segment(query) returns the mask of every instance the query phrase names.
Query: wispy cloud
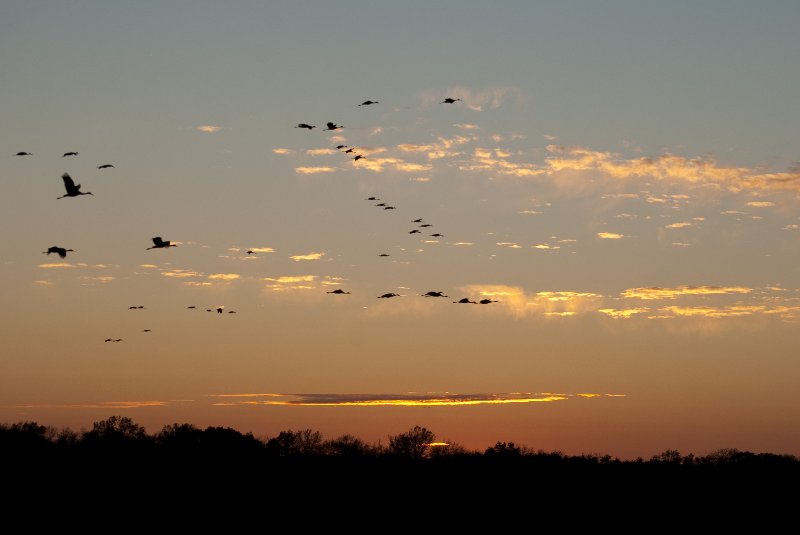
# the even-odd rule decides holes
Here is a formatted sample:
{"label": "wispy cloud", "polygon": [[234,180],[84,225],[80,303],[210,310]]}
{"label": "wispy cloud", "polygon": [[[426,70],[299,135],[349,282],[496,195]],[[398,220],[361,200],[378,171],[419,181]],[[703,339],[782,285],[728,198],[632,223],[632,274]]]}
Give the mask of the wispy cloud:
{"label": "wispy cloud", "polygon": [[430,182],[431,180],[430,178],[426,177],[413,177],[408,179],[411,181],[424,183],[426,182]]}
{"label": "wispy cloud", "polygon": [[221,400],[213,404],[222,406],[249,405],[316,406],[339,407],[367,407],[390,406],[413,407],[495,405],[502,404],[518,404],[563,401],[571,399],[588,399],[602,397],[623,397],[625,395],[595,394],[535,393],[496,393],[462,394],[445,392],[440,393],[372,394],[218,394],[209,396]]}
{"label": "wispy cloud", "polygon": [[620,295],[625,298],[635,298],[645,300],[668,299],[673,299],[684,296],[700,296],[717,295],[740,294],[748,294],[753,290],[752,288],[736,286],[729,287],[713,286],[681,286],[673,288],[653,287],[640,287],[627,289]]}
{"label": "wispy cloud", "polygon": [[215,133],[221,130],[221,127],[216,125],[202,125],[197,127],[197,130],[201,132],[208,133]]}
{"label": "wispy cloud", "polygon": [[650,310],[646,308],[614,309],[610,308],[605,308],[603,309],[599,309],[598,311],[611,317],[615,319],[629,319],[635,315],[644,313]]}
{"label": "wispy cloud", "polygon": [[230,273],[216,273],[208,275],[208,279],[213,280],[232,281],[240,278],[240,274]]}
{"label": "wispy cloud", "polygon": [[335,172],[336,168],[324,166],[320,166],[318,167],[296,167],[295,170],[296,173],[310,175],[312,174],[329,173]]}
{"label": "wispy cloud", "polygon": [[39,268],[47,269],[68,268],[75,268],[80,266],[64,262],[58,263],[47,263],[38,265]]}
{"label": "wispy cloud", "polygon": [[324,252],[314,252],[306,254],[290,256],[289,258],[294,261],[310,261],[319,260],[327,254]]}
{"label": "wispy cloud", "polygon": [[669,229],[679,229],[695,227],[695,223],[689,222],[677,222],[675,223],[669,224],[664,227],[664,228]]}
{"label": "wispy cloud", "polygon": [[286,148],[276,148],[272,149],[272,152],[279,155],[289,155],[294,153],[294,150]]}
{"label": "wispy cloud", "polygon": [[179,269],[164,271],[160,273],[165,277],[176,278],[189,278],[200,277],[204,274],[195,271]]}
{"label": "wispy cloud", "polygon": [[747,203],[747,206],[759,208],[771,207],[775,206],[775,203],[770,201],[752,201]]}
{"label": "wispy cloud", "polygon": [[274,248],[268,247],[252,247],[248,249],[256,253],[270,253],[275,252]]}
{"label": "wispy cloud", "polygon": [[336,153],[335,149],[325,148],[319,148],[317,149],[309,149],[305,151],[306,154],[312,156],[331,155]]}
{"label": "wispy cloud", "polygon": [[463,124],[457,123],[452,125],[457,128],[459,128],[465,130],[476,130],[481,128],[478,125],[466,123]]}
{"label": "wispy cloud", "polygon": [[599,232],[596,234],[599,239],[616,240],[622,239],[626,237],[625,235],[617,233],[607,232]]}

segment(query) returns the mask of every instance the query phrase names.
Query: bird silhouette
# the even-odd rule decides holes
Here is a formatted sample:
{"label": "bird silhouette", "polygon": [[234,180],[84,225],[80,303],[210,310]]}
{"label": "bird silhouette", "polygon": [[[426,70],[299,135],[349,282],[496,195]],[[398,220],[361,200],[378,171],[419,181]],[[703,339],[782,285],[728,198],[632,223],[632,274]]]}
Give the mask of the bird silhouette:
{"label": "bird silhouette", "polygon": [[80,192],[81,185],[79,184],[76,185],[73,180],[68,173],[63,173],[62,178],[66,190],[66,194],[56,199],[60,199],[66,197],[76,197],[80,195],[94,195],[90,192]]}
{"label": "bird silhouette", "polygon": [[443,237],[445,236],[439,233],[435,233],[430,235],[432,237]]}
{"label": "bird silhouette", "polygon": [[307,124],[305,123],[299,123],[295,128],[309,129],[310,130],[314,128],[316,128],[316,126]]}
{"label": "bird silhouette", "polygon": [[245,253],[249,255],[255,254],[255,251],[251,250],[249,250]]}
{"label": "bird silhouette", "polygon": [[382,203],[377,204],[374,206],[379,207],[383,207],[387,206],[387,204],[382,202]]}
{"label": "bird silhouette", "polygon": [[417,223],[420,223],[424,220],[421,218],[417,219],[416,219],[411,222]]}
{"label": "bird silhouette", "polygon": [[196,306],[192,305],[193,306],[187,306],[187,309],[196,309]]}
{"label": "bird silhouette", "polygon": [[374,101],[369,100],[365,101],[361,104],[357,105],[360,107],[363,106],[367,106],[379,103],[378,101]]}
{"label": "bird silhouette", "polygon": [[393,206],[386,206],[382,209],[387,210],[394,210],[397,208]]}
{"label": "bird silhouette", "polygon": [[389,257],[390,255],[386,253],[382,253],[377,256],[381,257]]}
{"label": "bird silhouette", "polygon": [[143,329],[142,332],[151,332],[151,329]]}
{"label": "bird silhouette", "polygon": [[66,258],[68,252],[76,252],[72,249],[67,249],[62,247],[54,246],[50,246],[48,250],[42,253],[49,255],[52,253],[58,254],[61,259]]}
{"label": "bird silhouette", "polygon": [[477,302],[473,301],[468,298],[464,297],[466,298],[463,298],[458,301],[454,301],[453,303],[458,304],[477,304]]}
{"label": "bird silhouette", "polygon": [[412,230],[407,233],[412,234],[420,233],[420,231],[416,229]]}
{"label": "bird silhouette", "polygon": [[349,146],[344,145],[340,145],[342,144],[338,145],[334,148],[341,150],[342,148],[346,148]]}
{"label": "bird silhouette", "polygon": [[62,157],[72,156],[76,156],[80,153],[76,152],[67,152],[63,154]]}
{"label": "bird silhouette", "polygon": [[105,164],[98,166],[97,169],[104,169],[111,168],[115,168],[114,165],[110,164]]}
{"label": "bird silhouette", "polygon": [[421,228],[431,227],[433,225],[429,224],[422,224],[418,226]]}
{"label": "bird silhouette", "polygon": [[129,310],[142,309],[146,308],[145,307],[141,305],[137,306],[128,306]]}
{"label": "bird silhouette", "polygon": [[443,294],[443,292],[439,291],[430,291],[422,295],[425,297],[450,297],[448,296]]}
{"label": "bird silhouette", "polygon": [[341,289],[337,289],[335,290],[326,292],[326,293],[331,294],[343,295],[347,295],[351,294],[351,292],[347,292]]}
{"label": "bird silhouette", "polygon": [[336,124],[332,122],[328,122],[327,124],[327,128],[322,131],[330,131],[334,130],[341,129],[344,127],[340,125],[336,125]]}
{"label": "bird silhouette", "polygon": [[152,240],[154,244],[153,246],[146,249],[147,250],[158,248],[162,248],[177,247],[177,244],[171,244],[171,240],[164,240],[160,237],[153,237]]}
{"label": "bird silhouette", "polygon": [[222,314],[223,312],[223,308],[225,307],[220,306],[215,309],[218,314]]}
{"label": "bird silhouette", "polygon": [[120,342],[124,340],[119,338],[117,339],[106,338],[108,339],[105,339],[105,342]]}
{"label": "bird silhouette", "polygon": [[479,304],[487,304],[499,302],[500,301],[494,300],[493,300],[486,298],[488,299],[481,299],[479,302]]}
{"label": "bird silhouette", "polygon": [[350,153],[354,152],[354,148],[348,148],[348,150],[342,151],[347,154]]}
{"label": "bird silhouette", "polygon": [[231,310],[227,312],[229,313],[227,314],[236,314],[237,312],[233,310]]}
{"label": "bird silhouette", "polygon": [[355,161],[357,161],[364,158],[366,157],[362,155],[357,155],[352,159]]}
{"label": "bird silhouette", "polygon": [[445,98],[445,100],[441,102],[443,103],[452,104],[458,101],[461,101],[461,99],[459,98],[454,99],[449,97],[447,98]]}
{"label": "bird silhouette", "polygon": [[32,153],[26,152],[21,152],[23,151],[15,153],[15,156],[25,156],[32,155]]}
{"label": "bird silhouette", "polygon": [[380,200],[379,198],[372,196],[373,197],[368,197],[366,200],[372,201],[376,200]]}
{"label": "bird silhouette", "polygon": [[379,298],[389,298],[401,296],[399,294],[393,293],[386,293],[377,297]]}

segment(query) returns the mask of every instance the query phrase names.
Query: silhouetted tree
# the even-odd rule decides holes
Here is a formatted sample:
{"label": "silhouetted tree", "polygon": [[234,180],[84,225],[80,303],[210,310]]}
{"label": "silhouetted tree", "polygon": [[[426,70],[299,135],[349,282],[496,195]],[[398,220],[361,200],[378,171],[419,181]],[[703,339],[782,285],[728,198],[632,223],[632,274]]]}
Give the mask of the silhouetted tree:
{"label": "silhouetted tree", "polygon": [[334,439],[326,441],[321,445],[325,455],[336,457],[344,457],[351,458],[373,456],[377,454],[377,448],[369,446],[367,443],[351,435],[347,434]]}
{"label": "silhouetted tree", "polygon": [[517,458],[521,457],[521,449],[512,442],[497,442],[494,446],[487,449],[484,453],[485,456],[492,458],[502,459]]}
{"label": "silhouetted tree", "polygon": [[435,434],[424,427],[416,426],[407,432],[392,436],[389,436],[389,454],[412,459],[419,459],[426,458],[429,454],[430,449],[429,444],[435,441]]}
{"label": "silhouetted tree", "polygon": [[143,427],[135,423],[130,417],[113,416],[103,421],[94,422],[92,430],[83,434],[81,445],[90,448],[101,448],[105,450],[121,448],[140,448],[153,443],[152,439]]}
{"label": "silhouetted tree", "polygon": [[54,446],[53,438],[57,435],[55,430],[31,421],[12,424],[11,426],[4,425],[0,425],[0,450],[8,452],[34,453]]}
{"label": "silhouetted tree", "polygon": [[293,456],[317,456],[323,453],[321,433],[308,429],[294,432],[290,430],[280,432],[278,436],[270,439],[266,445],[268,453],[282,457]]}
{"label": "silhouetted tree", "polygon": [[678,450],[667,450],[657,455],[653,456],[650,460],[650,462],[659,463],[676,464],[680,464],[682,461],[682,456]]}

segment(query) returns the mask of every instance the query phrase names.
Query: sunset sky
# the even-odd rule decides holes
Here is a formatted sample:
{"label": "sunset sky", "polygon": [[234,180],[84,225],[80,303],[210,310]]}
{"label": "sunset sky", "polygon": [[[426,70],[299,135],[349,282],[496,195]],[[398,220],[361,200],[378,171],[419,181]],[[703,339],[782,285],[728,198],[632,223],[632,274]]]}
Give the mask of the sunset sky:
{"label": "sunset sky", "polygon": [[[348,433],[373,442],[418,424],[472,449],[507,440],[540,449],[646,457],[669,448],[701,454],[725,447],[800,455],[800,5],[796,2],[398,2],[388,6],[365,2],[3,2],[0,8],[0,222],[2,226],[0,336],[0,422],[30,421],[79,429],[110,415],[127,415],[153,432],[172,422],[229,426],[266,438],[286,429],[316,428],[329,438]],[[94,195],[60,199],[64,172]],[[74,249],[64,258],[41,254],[52,245]],[[148,250],[157,235],[179,246]],[[453,304],[463,298],[496,302]],[[324,132],[328,121],[344,128]],[[433,290],[449,297],[422,297]]]}

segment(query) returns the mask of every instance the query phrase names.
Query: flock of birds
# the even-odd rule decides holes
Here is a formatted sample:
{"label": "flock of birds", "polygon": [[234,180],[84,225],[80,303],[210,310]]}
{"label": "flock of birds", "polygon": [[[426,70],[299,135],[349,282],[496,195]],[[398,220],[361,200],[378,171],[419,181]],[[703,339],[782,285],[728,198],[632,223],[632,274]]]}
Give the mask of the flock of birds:
{"label": "flock of birds", "polygon": [[[65,172],[62,177],[65,193],[57,198],[78,197],[84,195],[94,195],[88,191],[81,191],[81,184],[77,184],[69,174]],[[355,147],[339,144],[335,148],[344,154],[353,155],[352,160],[356,162],[367,157],[357,151]],[[158,249],[166,249],[179,246],[159,236],[152,238],[153,245],[145,250]],[[411,235],[421,234],[424,230],[433,226],[422,218],[418,218],[411,221],[418,226],[407,233]],[[77,252],[73,249],[57,246],[50,246],[43,254],[57,254],[60,258],[65,259],[68,252]],[[499,301],[485,298],[475,301],[465,297],[452,302],[458,304],[491,304]],[[385,210],[397,210],[396,206],[391,205],[374,196],[370,196],[365,200],[372,201],[382,201],[374,205]],[[441,291],[429,291],[420,295],[424,297],[441,298],[450,298]],[[345,127],[332,122],[327,122],[324,131],[336,131]],[[403,296],[392,291],[378,296],[379,300]],[[310,131],[318,127],[307,123],[299,123],[295,128],[306,129]],[[351,292],[340,289],[325,292],[334,295],[351,295]],[[223,315],[224,306],[218,306],[213,308],[208,308],[205,312],[215,312]],[[448,97],[443,100],[441,104],[454,104],[462,99]],[[358,107],[376,105],[379,101],[365,100]],[[106,163],[96,167],[100,170],[115,168],[113,164]],[[32,152],[20,151],[14,155],[20,157],[33,156]],[[80,154],[76,151],[64,152],[62,157],[74,157]],[[128,310],[140,310],[146,308],[142,305],[131,305]],[[122,342],[123,338],[105,338],[105,342]],[[435,238],[445,237],[440,233],[436,232],[428,236]],[[379,253],[379,257],[389,257],[389,253]],[[256,253],[252,250],[247,250],[248,256]],[[227,314],[236,314],[235,310],[228,310]],[[143,329],[142,332],[151,332],[151,329]],[[187,309],[197,309],[193,304]]]}

